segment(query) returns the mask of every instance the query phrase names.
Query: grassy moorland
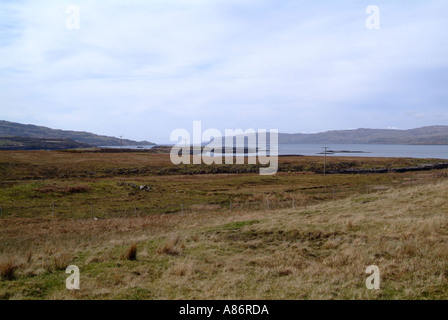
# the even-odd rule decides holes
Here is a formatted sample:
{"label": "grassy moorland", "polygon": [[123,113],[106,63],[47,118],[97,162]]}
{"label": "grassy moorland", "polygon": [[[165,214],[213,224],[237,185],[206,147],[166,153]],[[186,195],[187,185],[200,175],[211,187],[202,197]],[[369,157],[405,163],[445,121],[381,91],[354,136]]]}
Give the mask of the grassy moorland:
{"label": "grassy moorland", "polygon": [[[342,199],[350,195],[407,186],[412,178],[414,184],[431,179],[433,172],[426,172],[355,175],[340,174],[322,175],[324,164],[323,157],[280,157],[279,174],[272,176],[259,176],[257,165],[232,165],[210,166],[202,165],[172,166],[168,154],[132,153],[89,153],[8,151],[0,153],[0,203],[5,217],[35,217],[52,215],[54,210],[56,217],[69,218],[91,217],[92,213],[99,218],[123,217],[139,215],[175,213],[180,211],[182,205],[185,211],[199,207],[203,210],[230,210],[230,202],[233,209],[262,209],[266,207],[268,199],[270,208],[292,207],[292,200],[297,205],[308,205],[333,198],[333,188],[335,199]],[[344,168],[397,168],[437,162],[437,160],[350,158],[338,158],[328,157],[327,171]]]}
{"label": "grassy moorland", "polygon": [[[446,170],[419,172],[358,175],[322,175],[311,170],[323,165],[323,158],[293,157],[280,158],[280,168],[304,168],[286,171],[271,177],[263,177],[254,173],[186,174],[190,167],[180,169],[172,166],[167,155],[138,153],[111,154],[52,152],[1,152],[0,157],[0,204],[4,210],[0,224],[0,299],[311,299],[448,299],[448,218],[446,212],[448,201],[448,186]],[[348,158],[328,158],[329,166],[367,168],[398,167],[424,164],[429,160]],[[78,265],[81,272],[81,290],[71,292],[65,288],[65,268],[70,264]],[[380,268],[382,282],[380,291],[368,291],[365,286],[365,268],[373,263]],[[90,219],[92,203],[97,221]],[[140,185],[150,186],[151,190],[139,190]],[[184,204],[184,215],[180,214],[179,204]],[[55,217],[51,210],[51,203],[55,203]],[[203,165],[193,170],[209,170]],[[270,210],[264,205],[269,198]]]}
{"label": "grassy moorland", "polygon": [[[95,152],[30,151],[0,151],[0,175],[3,180],[25,180],[80,178],[99,178],[125,176],[142,176],[216,174],[253,173],[259,173],[259,165],[184,165],[176,166],[172,165],[168,154],[162,153],[140,152],[107,153]],[[327,157],[327,172],[349,169],[394,168],[414,166],[424,164],[441,162],[436,159],[416,159],[345,157]],[[293,172],[305,172],[324,173],[324,157],[316,157],[286,156],[279,158],[279,171],[284,173]]]}

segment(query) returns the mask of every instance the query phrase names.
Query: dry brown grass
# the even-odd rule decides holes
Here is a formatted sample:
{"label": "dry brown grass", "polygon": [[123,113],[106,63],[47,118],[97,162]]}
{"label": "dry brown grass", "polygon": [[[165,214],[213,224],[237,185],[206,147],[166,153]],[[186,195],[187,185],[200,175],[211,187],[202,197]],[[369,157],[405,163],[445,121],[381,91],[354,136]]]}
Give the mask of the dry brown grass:
{"label": "dry brown grass", "polygon": [[[268,199],[270,209],[291,208],[293,204],[298,207],[315,204],[333,199],[332,189],[335,188],[335,198],[339,200],[355,194],[366,193],[366,184],[373,191],[408,187],[411,176],[413,184],[430,183],[443,177],[430,176],[436,172],[425,172],[426,177],[420,173],[356,175],[322,175],[306,172],[322,165],[323,157],[280,157],[280,162],[287,166],[292,166],[292,172],[279,172],[276,176],[270,177],[259,176],[258,173],[244,174],[212,174],[209,166],[176,167],[170,164],[169,155],[156,155],[144,153],[103,154],[99,153],[35,152],[0,152],[0,200],[5,218],[36,217],[47,217],[79,219],[91,218],[92,204],[94,217],[101,219],[179,213],[182,204],[184,213],[189,214],[204,211],[228,211],[232,202],[232,211],[247,210],[264,210]],[[358,167],[414,165],[420,163],[410,159],[340,158],[332,158],[328,160],[336,167]],[[151,191],[139,191],[139,185],[151,186]],[[68,226],[67,233],[72,233],[73,224]]]}
{"label": "dry brown grass", "polygon": [[54,185],[49,185],[42,187],[36,189],[37,192],[44,193],[57,193],[68,194],[81,193],[85,193],[90,191],[90,187],[86,185],[64,185],[52,184]]}
{"label": "dry brown grass", "polygon": [[221,206],[216,204],[195,204],[190,207],[192,211],[216,211],[214,212],[221,210]]}
{"label": "dry brown grass", "polygon": [[[0,298],[93,299],[448,299],[448,181],[435,184],[352,196],[344,199],[288,209],[265,211],[201,211],[183,215],[157,215],[134,218],[101,220],[97,221],[47,218],[0,220],[0,254],[3,262],[12,256],[22,263],[16,263],[15,281],[0,281]],[[45,263],[54,264],[54,259],[61,251],[73,255],[72,264],[79,265],[83,279],[80,292],[66,292],[64,285],[66,275],[63,271],[45,272]],[[365,267],[372,264],[378,265],[381,272],[381,290],[371,292],[365,288]],[[138,243],[139,255],[137,261],[120,260],[120,254],[131,243]]]}
{"label": "dry brown grass", "polygon": [[[170,169],[174,167],[171,162],[169,154],[157,154],[140,152],[122,153],[77,153],[37,151],[0,151],[0,164],[5,164],[6,169],[1,172],[5,179],[20,179],[32,177],[51,177],[56,178],[62,175],[89,175],[93,173],[112,171],[116,169],[154,168],[158,170],[161,168]],[[352,164],[356,167],[373,166],[387,167],[400,166],[410,166],[423,163],[414,159],[354,157],[329,157],[326,162],[329,167],[343,163],[348,164]],[[283,156],[278,158],[280,166],[285,165],[292,165],[293,167],[323,165],[323,156],[311,156],[307,157],[295,156]],[[14,170],[9,170],[12,163]]]}
{"label": "dry brown grass", "polygon": [[157,249],[157,253],[161,254],[165,254],[175,256],[181,255],[185,246],[184,242],[183,242],[178,234],[169,238],[162,246]]}
{"label": "dry brown grass", "polygon": [[73,255],[68,253],[58,253],[53,256],[53,263],[56,270],[65,270],[70,263],[73,259]]}
{"label": "dry brown grass", "polygon": [[173,275],[177,277],[181,277],[188,276],[192,275],[196,270],[194,263],[195,262],[189,261],[180,261],[182,262],[177,262],[175,265],[170,268],[168,272]]}
{"label": "dry brown grass", "polygon": [[122,258],[128,260],[133,261],[137,260],[137,245],[138,244],[134,243],[123,253]]}
{"label": "dry brown grass", "polygon": [[9,258],[9,259],[5,261],[0,263],[0,275],[2,279],[7,280],[13,280],[15,277],[15,272],[18,268],[18,266],[15,261],[11,258]]}

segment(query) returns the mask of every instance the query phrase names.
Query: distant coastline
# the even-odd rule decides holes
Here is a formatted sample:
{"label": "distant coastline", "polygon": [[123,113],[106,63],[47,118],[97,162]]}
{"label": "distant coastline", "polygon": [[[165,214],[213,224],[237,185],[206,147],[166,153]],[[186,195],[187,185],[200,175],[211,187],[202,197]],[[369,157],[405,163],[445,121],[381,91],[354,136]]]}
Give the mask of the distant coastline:
{"label": "distant coastline", "polygon": [[[293,134],[279,133],[278,138],[279,144],[295,145],[300,144],[321,144],[332,148],[334,152],[329,151],[328,154],[335,153],[361,153],[370,152],[365,150],[337,149],[331,145],[392,145],[435,146],[448,146],[448,126],[438,125],[406,130],[386,129],[372,129],[338,130],[310,134],[298,133]],[[147,141],[137,141],[109,136],[100,135],[88,132],[53,129],[41,126],[17,123],[8,121],[0,120],[0,149],[19,150],[49,149],[84,148],[89,147],[112,148],[149,149],[157,144]],[[59,145],[54,142],[59,138]]]}

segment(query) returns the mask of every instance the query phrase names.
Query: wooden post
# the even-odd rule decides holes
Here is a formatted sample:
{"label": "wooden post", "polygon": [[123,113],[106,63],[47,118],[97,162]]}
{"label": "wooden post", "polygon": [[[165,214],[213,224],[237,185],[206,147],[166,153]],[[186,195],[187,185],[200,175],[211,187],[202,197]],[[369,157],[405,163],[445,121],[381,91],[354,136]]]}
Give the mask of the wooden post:
{"label": "wooden post", "polygon": [[230,212],[232,212],[232,201],[230,201]]}
{"label": "wooden post", "polygon": [[136,218],[137,214],[137,210],[135,206],[134,208],[134,215]]}
{"label": "wooden post", "polygon": [[181,215],[183,215],[183,204],[181,204]]}
{"label": "wooden post", "polygon": [[267,210],[269,210],[269,199],[267,199]]}
{"label": "wooden post", "polygon": [[366,188],[367,194],[369,194],[369,186],[367,183]]}
{"label": "wooden post", "polygon": [[3,208],[0,204],[0,218],[3,218]]}
{"label": "wooden post", "polygon": [[293,209],[295,209],[295,197],[293,197],[292,206]]}
{"label": "wooden post", "polygon": [[333,186],[333,201],[335,201],[335,189]]}
{"label": "wooden post", "polygon": [[55,214],[55,207],[53,202],[52,204],[52,215],[54,218]]}
{"label": "wooden post", "polygon": [[328,147],[324,147],[325,150],[324,155],[325,153],[324,160],[324,175],[326,175],[326,164],[327,150]]}

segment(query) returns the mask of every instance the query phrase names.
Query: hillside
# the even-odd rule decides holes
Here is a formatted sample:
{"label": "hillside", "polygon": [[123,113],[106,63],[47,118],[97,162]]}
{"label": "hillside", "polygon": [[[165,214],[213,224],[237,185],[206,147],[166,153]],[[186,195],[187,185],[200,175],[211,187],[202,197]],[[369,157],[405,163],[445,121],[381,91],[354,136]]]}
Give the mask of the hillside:
{"label": "hillside", "polygon": [[420,145],[448,145],[448,126],[429,126],[420,128],[407,130],[377,129],[338,130],[312,134],[279,134],[279,143],[286,143],[305,144],[309,143],[356,144],[397,144]]}
{"label": "hillside", "polygon": [[[448,126],[429,126],[415,129],[404,130],[382,129],[337,130],[311,134],[305,134],[299,133],[293,134],[279,133],[279,144],[286,144],[290,143],[297,144],[396,144],[419,145],[448,145]],[[120,146],[120,139],[113,137],[78,131],[72,131],[53,129],[41,126],[29,125],[0,120],[0,137],[17,137],[45,139],[68,139],[79,142],[88,144],[92,146]],[[123,146],[153,145],[154,143],[146,141],[136,141],[124,139],[122,141]]]}
{"label": "hillside", "polygon": [[89,144],[80,142],[65,138],[63,139],[44,139],[40,138],[18,137],[0,137],[0,150],[55,150],[68,149],[87,148],[91,147]]}
{"label": "hillside", "polygon": [[[53,129],[41,126],[32,125],[28,124],[28,125],[12,122],[0,120],[0,137],[23,137],[45,139],[69,139],[94,146],[120,146],[120,139],[118,138],[90,133],[89,132],[73,131]],[[136,141],[124,139],[122,141],[123,146],[150,145],[155,144],[147,141]]]}

